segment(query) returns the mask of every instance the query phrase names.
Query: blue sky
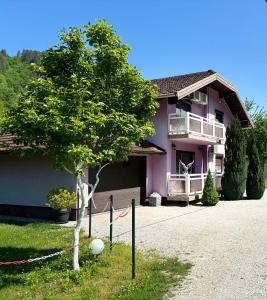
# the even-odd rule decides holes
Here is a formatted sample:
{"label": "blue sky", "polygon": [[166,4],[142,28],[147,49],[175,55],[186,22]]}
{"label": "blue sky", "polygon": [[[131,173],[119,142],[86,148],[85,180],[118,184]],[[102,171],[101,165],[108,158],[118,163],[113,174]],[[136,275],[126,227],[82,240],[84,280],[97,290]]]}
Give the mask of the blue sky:
{"label": "blue sky", "polygon": [[113,25],[125,43],[131,44],[132,49],[129,60],[140,69],[144,77],[148,79],[163,77],[210,69],[214,69],[232,83],[236,85],[242,98],[248,97],[267,108],[267,3],[263,0],[157,0],[112,0],[78,0],[74,1],[66,0],[48,0],[42,1],[34,0],[2,0],[0,14],[0,48],[5,48],[12,55],[16,54],[17,50],[25,48],[43,50],[57,42],[57,34],[60,29],[72,26],[79,26],[103,18]]}

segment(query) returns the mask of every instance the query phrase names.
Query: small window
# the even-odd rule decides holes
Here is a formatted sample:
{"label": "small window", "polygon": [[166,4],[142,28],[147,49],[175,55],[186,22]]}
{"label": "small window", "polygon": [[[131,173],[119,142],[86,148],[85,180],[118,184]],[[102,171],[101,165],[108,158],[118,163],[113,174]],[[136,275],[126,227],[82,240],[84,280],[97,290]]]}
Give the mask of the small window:
{"label": "small window", "polygon": [[224,113],[220,111],[216,110],[215,111],[215,118],[217,122],[222,123],[223,123],[224,115]]}
{"label": "small window", "polygon": [[217,156],[216,154],[216,166],[215,164],[216,173],[217,173],[221,174],[223,171],[223,157],[221,156]]}

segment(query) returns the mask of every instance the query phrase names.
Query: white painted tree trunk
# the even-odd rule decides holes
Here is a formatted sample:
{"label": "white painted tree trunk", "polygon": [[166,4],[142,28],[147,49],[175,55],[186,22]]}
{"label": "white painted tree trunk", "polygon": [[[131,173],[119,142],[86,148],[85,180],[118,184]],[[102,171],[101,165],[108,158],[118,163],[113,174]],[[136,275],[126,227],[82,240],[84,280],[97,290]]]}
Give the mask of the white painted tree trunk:
{"label": "white painted tree trunk", "polygon": [[78,214],[76,224],[74,231],[73,246],[73,266],[74,270],[79,270],[79,236],[81,228],[83,215],[84,215],[85,207],[85,197],[85,186],[81,176],[77,176],[77,183],[79,190],[79,194],[81,202],[81,207],[78,211]]}
{"label": "white painted tree trunk", "polygon": [[81,202],[81,207],[79,211],[74,231],[73,242],[73,266],[74,270],[78,270],[80,269],[79,262],[79,237],[82,223],[82,219],[84,215],[85,208],[87,200],[91,199],[96,188],[99,182],[99,175],[101,171],[107,164],[103,165],[98,171],[96,175],[96,181],[94,185],[88,183],[88,184],[91,188],[91,190],[87,198],[86,196],[86,192],[85,188],[87,183],[83,181],[83,177],[79,175],[78,177],[77,175],[77,185],[79,189],[79,194]]}

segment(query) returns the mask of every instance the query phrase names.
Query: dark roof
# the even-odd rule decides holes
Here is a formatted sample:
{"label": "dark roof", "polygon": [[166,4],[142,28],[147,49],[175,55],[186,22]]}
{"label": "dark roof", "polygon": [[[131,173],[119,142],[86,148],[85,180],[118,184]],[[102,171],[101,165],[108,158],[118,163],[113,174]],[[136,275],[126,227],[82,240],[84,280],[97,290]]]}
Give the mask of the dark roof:
{"label": "dark roof", "polygon": [[146,154],[166,154],[166,151],[160,147],[148,141],[143,141],[139,146],[135,145],[130,145],[130,155],[133,154],[141,154],[145,155]]}
{"label": "dark roof", "polygon": [[169,94],[173,94],[180,90],[189,86],[199,81],[216,73],[216,72],[212,70],[208,70],[208,71],[199,72],[182,75],[156,79],[150,80],[159,87],[159,96],[167,95]]}
{"label": "dark roof", "polygon": [[[158,146],[148,141],[144,141],[139,145],[131,145],[129,146],[130,154],[137,154],[141,155],[150,154],[166,154],[166,151]],[[0,151],[4,151],[13,150],[17,148],[25,148],[27,147],[20,146],[15,144],[13,140],[14,136],[10,134],[6,134],[1,136],[0,137]]]}

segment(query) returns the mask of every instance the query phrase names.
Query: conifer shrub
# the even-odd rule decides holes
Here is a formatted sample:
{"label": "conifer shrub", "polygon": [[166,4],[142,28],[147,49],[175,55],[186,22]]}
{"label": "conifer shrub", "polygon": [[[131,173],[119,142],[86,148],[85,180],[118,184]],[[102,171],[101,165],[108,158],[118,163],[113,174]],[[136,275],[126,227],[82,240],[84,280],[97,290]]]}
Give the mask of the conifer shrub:
{"label": "conifer shrub", "polygon": [[227,128],[226,133],[225,155],[224,164],[224,174],[222,178],[222,187],[224,198],[227,200],[237,200],[242,199],[244,193],[246,188],[247,170],[246,142],[245,136],[239,119],[235,117]]}
{"label": "conifer shrub", "polygon": [[216,190],[210,170],[209,169],[208,173],[204,188],[203,193],[203,195],[201,201],[204,204],[202,205],[210,206],[214,206],[218,203],[219,199],[219,195]]}
{"label": "conifer shrub", "polygon": [[247,197],[250,199],[259,199],[263,196],[265,188],[264,175],[263,167],[261,162],[256,144],[255,136],[254,134],[254,130],[251,130],[248,141],[247,149],[248,161],[249,159],[246,187]]}

